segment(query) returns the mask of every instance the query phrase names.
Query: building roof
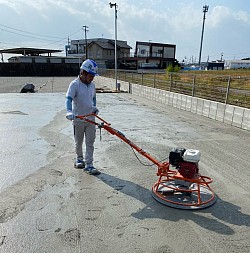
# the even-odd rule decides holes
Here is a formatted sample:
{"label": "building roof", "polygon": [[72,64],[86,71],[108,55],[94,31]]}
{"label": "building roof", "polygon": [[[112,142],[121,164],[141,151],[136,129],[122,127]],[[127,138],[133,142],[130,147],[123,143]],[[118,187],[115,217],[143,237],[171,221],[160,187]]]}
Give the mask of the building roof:
{"label": "building roof", "polygon": [[22,47],[20,48],[16,48],[6,49],[0,50],[0,54],[1,53],[18,54],[27,55],[35,56],[36,55],[45,54],[58,53],[63,51],[61,50],[46,49],[36,48],[28,48]]}
{"label": "building roof", "polygon": [[[115,46],[115,43],[113,41],[103,42],[96,41],[92,41],[88,46],[92,44],[96,44],[102,48],[105,49],[114,50]],[[131,49],[131,47],[126,44],[125,46],[124,43],[119,43],[117,40],[117,48],[124,48]]]}
{"label": "building roof", "polygon": [[92,41],[89,45],[88,43],[88,47],[92,44],[96,44],[101,47],[101,48],[106,49],[114,50],[114,45],[110,44],[111,43],[96,41]]}
{"label": "building roof", "polygon": [[[133,48],[129,46],[126,41],[123,41],[117,40],[117,42],[116,42],[118,47],[122,48],[126,48],[130,49]],[[109,40],[109,43],[115,45],[115,40]]]}
{"label": "building roof", "polygon": [[141,45],[152,46],[167,47],[171,47],[175,48],[177,46],[173,44],[172,44],[153,42],[149,41],[151,42],[140,41],[136,41],[136,46]]}
{"label": "building roof", "polygon": [[230,63],[250,63],[250,60],[243,59],[241,60],[225,60],[225,62]]}
{"label": "building roof", "polygon": [[[95,38],[91,39],[87,39],[87,44],[89,45],[94,42],[95,43],[99,45],[101,47],[107,49],[114,49],[114,46],[115,40],[111,39],[101,38]],[[117,40],[117,47],[124,48],[132,49],[131,48],[127,43],[127,41]],[[72,40],[72,42],[78,42],[84,44],[85,44],[85,40],[81,39],[83,40]]]}

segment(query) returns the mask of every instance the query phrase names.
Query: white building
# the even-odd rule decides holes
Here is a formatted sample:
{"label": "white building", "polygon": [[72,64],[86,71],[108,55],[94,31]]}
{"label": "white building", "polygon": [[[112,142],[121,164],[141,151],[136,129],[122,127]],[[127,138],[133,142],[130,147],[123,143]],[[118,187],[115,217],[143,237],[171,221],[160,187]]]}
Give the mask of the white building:
{"label": "white building", "polygon": [[224,63],[225,69],[239,69],[250,68],[250,60],[225,60],[225,65]]}

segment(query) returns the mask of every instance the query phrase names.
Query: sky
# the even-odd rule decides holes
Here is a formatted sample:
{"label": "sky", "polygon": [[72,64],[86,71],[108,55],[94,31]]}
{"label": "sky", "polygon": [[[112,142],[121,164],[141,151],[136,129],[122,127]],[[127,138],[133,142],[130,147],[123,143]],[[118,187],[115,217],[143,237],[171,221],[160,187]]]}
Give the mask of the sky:
{"label": "sky", "polygon": [[[141,41],[172,44],[176,44],[176,59],[180,62],[198,62],[200,49],[203,20],[203,6],[209,5],[205,20],[201,61],[242,59],[250,56],[250,0],[244,0],[139,0],[118,0],[111,2],[117,4],[117,39],[127,41],[128,45],[132,47],[131,53],[134,53],[136,41]],[[20,47],[34,47],[63,50],[60,56],[65,56],[65,46],[69,40],[85,39],[83,26],[88,26],[87,38],[102,38],[115,39],[115,8],[110,8],[109,1],[101,0],[0,0],[0,49]],[[12,55],[4,54],[5,61]]]}

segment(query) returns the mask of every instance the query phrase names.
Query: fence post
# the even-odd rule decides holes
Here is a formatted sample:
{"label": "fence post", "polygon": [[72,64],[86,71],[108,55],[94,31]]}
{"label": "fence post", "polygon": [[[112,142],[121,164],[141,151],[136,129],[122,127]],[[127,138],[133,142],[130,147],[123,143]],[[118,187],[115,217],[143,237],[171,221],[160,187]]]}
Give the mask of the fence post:
{"label": "fence post", "polygon": [[195,87],[196,79],[196,75],[193,76],[193,80],[192,93],[192,97],[196,96],[195,95]]}
{"label": "fence post", "polygon": [[153,85],[154,89],[156,86],[155,82],[156,76],[156,72],[154,72],[154,81]]}
{"label": "fence post", "polygon": [[227,104],[228,100],[229,93],[231,80],[231,77],[229,76],[228,80],[226,93],[225,104]]}
{"label": "fence post", "polygon": [[169,92],[171,92],[172,82],[173,82],[172,77],[172,73],[170,73],[170,81]]}
{"label": "fence post", "polygon": [[54,91],[54,76],[52,79],[52,94]]}
{"label": "fence post", "polygon": [[142,75],[141,84],[143,87],[143,71],[142,69]]}
{"label": "fence post", "polygon": [[132,85],[129,81],[129,87],[127,88],[129,88],[128,92],[130,93],[128,94],[132,94]]}

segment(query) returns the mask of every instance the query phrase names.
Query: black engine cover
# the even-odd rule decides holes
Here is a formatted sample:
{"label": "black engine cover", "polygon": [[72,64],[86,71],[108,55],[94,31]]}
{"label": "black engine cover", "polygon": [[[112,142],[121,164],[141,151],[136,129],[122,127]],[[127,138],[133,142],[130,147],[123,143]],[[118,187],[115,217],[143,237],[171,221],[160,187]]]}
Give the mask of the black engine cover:
{"label": "black engine cover", "polygon": [[178,163],[183,161],[183,158],[182,157],[184,153],[187,150],[184,148],[174,148],[174,149],[170,151],[169,158],[169,163],[174,166],[177,166]]}

